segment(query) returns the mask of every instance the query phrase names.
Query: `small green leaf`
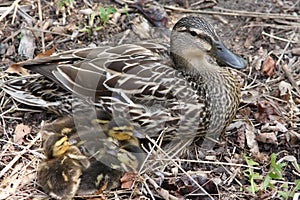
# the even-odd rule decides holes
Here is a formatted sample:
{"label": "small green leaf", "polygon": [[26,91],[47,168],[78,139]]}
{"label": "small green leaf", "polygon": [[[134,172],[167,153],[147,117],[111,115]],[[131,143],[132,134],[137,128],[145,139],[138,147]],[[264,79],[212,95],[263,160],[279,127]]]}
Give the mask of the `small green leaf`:
{"label": "small green leaf", "polygon": [[285,199],[287,199],[289,195],[288,192],[282,191],[278,191],[278,194]]}
{"label": "small green leaf", "polygon": [[264,180],[262,188],[264,190],[268,187],[270,186],[270,181],[272,180],[270,176],[268,175],[267,175]]}
{"label": "small green leaf", "polygon": [[271,156],[271,160],[270,171],[269,175],[272,179],[283,180],[282,174],[283,170],[282,168],[287,165],[285,164],[287,163],[279,163],[277,164],[276,162],[277,156],[278,155],[273,153]]}
{"label": "small green leaf", "polygon": [[300,191],[300,179],[296,179],[298,180],[295,180],[295,183],[296,185],[294,189],[296,191]]}

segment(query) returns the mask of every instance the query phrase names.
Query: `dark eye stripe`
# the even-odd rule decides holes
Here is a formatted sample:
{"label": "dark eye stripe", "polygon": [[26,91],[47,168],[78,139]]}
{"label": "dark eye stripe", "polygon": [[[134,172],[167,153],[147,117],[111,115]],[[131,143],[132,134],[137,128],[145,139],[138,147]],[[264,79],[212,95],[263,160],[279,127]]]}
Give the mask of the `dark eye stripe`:
{"label": "dark eye stripe", "polygon": [[197,36],[197,37],[202,39],[211,44],[213,43],[213,38],[207,33],[203,31],[197,31],[199,32],[192,30],[189,31],[192,36]]}

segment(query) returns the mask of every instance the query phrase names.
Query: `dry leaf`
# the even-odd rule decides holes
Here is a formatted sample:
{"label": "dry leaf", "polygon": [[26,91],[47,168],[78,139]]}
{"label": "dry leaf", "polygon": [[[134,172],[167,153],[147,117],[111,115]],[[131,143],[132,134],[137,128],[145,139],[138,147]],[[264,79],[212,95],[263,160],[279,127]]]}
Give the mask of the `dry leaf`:
{"label": "dry leaf", "polygon": [[277,137],[276,136],[274,132],[270,133],[262,133],[257,135],[256,138],[257,141],[267,144],[273,144],[278,145]]}
{"label": "dry leaf", "polygon": [[229,125],[233,127],[231,128],[236,128],[237,130],[237,143],[238,143],[240,148],[244,148],[245,146],[246,141],[245,136],[246,131],[245,130],[246,126],[246,122],[244,121],[238,121]]}
{"label": "dry leaf", "polygon": [[292,131],[292,130],[288,132],[286,136],[287,137],[287,141],[288,141],[290,145],[294,146],[294,145],[298,147],[299,147],[300,143],[300,133],[295,132],[297,131]]}
{"label": "dry leaf", "polygon": [[67,33],[67,28],[60,26],[55,26],[50,29],[50,30],[55,33],[59,33],[63,34]]}
{"label": "dry leaf", "polygon": [[13,64],[9,66],[7,70],[4,71],[11,73],[16,73],[22,75],[29,75],[29,73],[26,69],[22,67],[17,64]]}
{"label": "dry leaf", "polygon": [[275,62],[272,58],[271,56],[268,56],[266,60],[263,63],[261,69],[262,74],[270,77],[274,75],[276,67],[276,63]]}
{"label": "dry leaf", "polygon": [[22,124],[18,124],[15,129],[15,133],[14,135],[13,142],[17,143],[18,144],[22,144],[24,140],[23,141],[24,136],[30,133],[31,132],[31,128],[29,126]]}
{"label": "dry leaf", "polygon": [[120,181],[121,181],[121,188],[126,189],[132,188],[132,187],[134,184],[135,179],[137,175],[137,174],[132,172],[128,172],[126,173],[125,173],[123,177],[122,177]]}
{"label": "dry leaf", "polygon": [[249,150],[253,153],[258,153],[259,155],[259,149],[258,144],[256,140],[255,129],[253,125],[250,121],[247,121],[245,129],[245,133],[247,144],[247,146],[251,149]]}
{"label": "dry leaf", "polygon": [[54,47],[43,53],[39,53],[35,58],[36,59],[46,57],[48,57],[55,53],[56,46],[54,46]]}
{"label": "dry leaf", "polygon": [[17,193],[20,188],[25,185],[34,180],[35,176],[36,176],[34,172],[36,170],[26,168],[26,165],[28,164],[23,163],[19,163],[15,165],[11,173],[2,180],[0,184],[0,199],[8,199],[8,197],[12,195]]}
{"label": "dry leaf", "polygon": [[287,132],[288,130],[285,126],[285,125],[277,121],[275,121],[275,124],[277,125],[273,126],[269,125],[268,123],[262,126],[261,130],[264,131],[274,131],[279,132],[277,131],[282,132]]}
{"label": "dry leaf", "polygon": [[255,70],[260,71],[261,69],[262,63],[265,59],[266,58],[268,53],[267,49],[263,49],[261,46],[257,52],[257,56],[256,54],[253,58],[253,60],[251,64],[254,68]]}
{"label": "dry leaf", "polygon": [[5,55],[8,57],[16,54],[16,50],[14,45],[11,45],[7,50]]}
{"label": "dry leaf", "polygon": [[270,157],[265,153],[264,152],[262,153],[258,152],[260,153],[253,153],[254,160],[259,162],[260,163],[269,163],[270,161]]}
{"label": "dry leaf", "polygon": [[280,118],[280,113],[278,109],[276,108],[279,106],[276,106],[272,103],[268,101],[264,100],[265,101],[260,101],[257,106],[258,110],[255,114],[254,112],[254,118],[258,121],[262,123],[267,123],[271,121],[275,121],[275,120],[279,121],[281,117]]}
{"label": "dry leaf", "polygon": [[247,107],[240,109],[239,112],[241,115],[242,116],[244,117],[242,118],[249,118],[251,114],[251,108]]}
{"label": "dry leaf", "polygon": [[19,47],[18,50],[18,54],[22,56],[24,56],[30,59],[32,59],[34,54],[35,46],[35,39],[31,31],[27,30],[22,30],[21,32],[23,35],[20,41]]}
{"label": "dry leaf", "polygon": [[291,96],[291,91],[292,87],[291,84],[288,83],[284,81],[281,81],[278,86],[279,88],[281,98],[282,96],[284,100],[289,100]]}
{"label": "dry leaf", "polygon": [[300,56],[300,48],[293,48],[292,50],[292,54],[299,56]]}
{"label": "dry leaf", "polygon": [[248,90],[246,91],[242,91],[241,94],[241,103],[248,104],[256,104],[256,103],[258,99],[260,94],[259,93],[257,90]]}
{"label": "dry leaf", "polygon": [[[99,195],[103,193],[107,188],[108,184],[108,182],[105,182],[101,188],[93,194],[98,195]],[[94,198],[89,198],[92,199],[94,200]],[[99,198],[102,199],[102,197]]]}

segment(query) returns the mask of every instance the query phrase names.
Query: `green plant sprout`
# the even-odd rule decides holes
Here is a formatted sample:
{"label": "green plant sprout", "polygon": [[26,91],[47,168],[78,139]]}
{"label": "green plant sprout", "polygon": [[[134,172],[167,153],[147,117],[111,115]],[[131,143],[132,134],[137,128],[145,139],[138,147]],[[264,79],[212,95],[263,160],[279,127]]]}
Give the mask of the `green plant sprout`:
{"label": "green plant sprout", "polygon": [[[276,162],[278,154],[273,153],[271,156],[271,161],[269,170],[267,174],[264,178],[257,172],[255,172],[253,168],[251,168],[244,170],[244,175],[249,178],[250,186],[245,189],[253,194],[260,190],[265,190],[269,188],[275,192],[277,192],[282,198],[287,199],[292,198],[295,194],[296,192],[300,191],[300,179],[295,180],[294,183],[292,183],[284,182],[284,167],[288,165],[284,162],[281,161],[283,160],[287,160],[292,162],[292,165],[295,169],[297,172],[299,169],[299,165],[296,161],[294,157],[294,159],[280,159],[280,160]],[[259,163],[256,162],[252,160],[249,156],[243,155],[244,158],[248,166],[252,167],[255,166],[259,166]],[[277,189],[275,184],[280,184],[278,188]],[[261,184],[257,183],[262,180],[263,180]],[[293,189],[289,186],[294,185]],[[278,190],[279,187],[281,189],[283,190]]]}
{"label": "green plant sprout", "polygon": [[74,0],[61,0],[58,2],[58,6],[61,10],[63,7],[70,7],[68,6],[76,1]]}
{"label": "green plant sprout", "polygon": [[[255,173],[253,168],[249,168],[245,170],[244,171],[244,175],[248,177],[249,178],[250,186],[251,187],[246,187],[247,191],[252,192],[250,193],[254,194],[260,189],[258,185],[257,185],[255,181],[258,180],[262,180],[262,176],[257,172],[256,171]],[[244,154],[243,156],[247,164],[247,165],[252,167],[255,166],[259,166],[259,163],[258,163],[254,161],[249,157]]]}
{"label": "green plant sprout", "polygon": [[105,8],[101,6],[99,9],[99,15],[100,19],[104,26],[109,20],[110,18],[110,15],[116,13],[117,11],[117,9],[112,7],[109,7]]}

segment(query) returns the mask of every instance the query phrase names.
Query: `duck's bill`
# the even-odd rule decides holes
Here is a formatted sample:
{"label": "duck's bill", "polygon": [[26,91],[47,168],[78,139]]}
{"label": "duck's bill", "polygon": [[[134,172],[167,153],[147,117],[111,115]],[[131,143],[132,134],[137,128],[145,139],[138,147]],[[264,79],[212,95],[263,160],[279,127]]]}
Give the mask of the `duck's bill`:
{"label": "duck's bill", "polygon": [[217,42],[214,47],[213,50],[216,57],[218,61],[228,66],[233,68],[240,69],[244,68],[247,66],[247,62],[246,60],[230,51],[222,42]]}

